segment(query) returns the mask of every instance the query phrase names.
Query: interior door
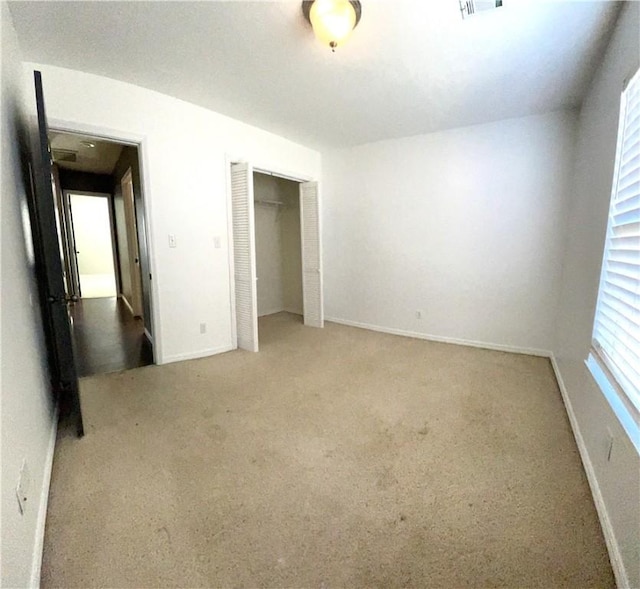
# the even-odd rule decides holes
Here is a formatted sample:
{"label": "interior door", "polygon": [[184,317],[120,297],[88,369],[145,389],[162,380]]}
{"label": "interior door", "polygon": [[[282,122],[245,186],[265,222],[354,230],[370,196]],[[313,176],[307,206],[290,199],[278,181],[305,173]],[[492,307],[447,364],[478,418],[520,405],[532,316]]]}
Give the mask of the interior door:
{"label": "interior door", "polygon": [[319,327],[324,327],[323,292],[322,265],[321,224],[319,190],[317,182],[306,182],[300,184],[301,228],[302,254],[303,290],[303,304],[304,324],[308,326]]}
{"label": "interior door", "polygon": [[129,266],[131,274],[131,301],[129,301],[134,317],[143,317],[143,304],[141,274],[139,245],[135,209],[135,198],[133,188],[132,171],[128,169],[121,181],[125,218],[128,247],[129,261]]}
{"label": "interior door", "polygon": [[77,248],[75,240],[75,232],[71,207],[71,198],[69,192],[63,191],[63,200],[64,214],[66,218],[68,230],[67,235],[67,245],[68,257],[71,274],[72,293],[78,298],[82,297],[79,271],[78,267]]}
{"label": "interior door", "polygon": [[54,163],[52,166],[52,188],[54,195],[55,206],[58,237],[61,247],[61,251],[66,294],[69,296],[78,294],[74,287],[72,266],[68,248],[69,242],[67,220],[64,207],[64,199],[62,190],[60,185],[58,168]]}
{"label": "interior door", "polygon": [[253,182],[253,171],[251,165],[244,163],[233,163],[231,167],[231,179],[233,235],[235,270],[235,298],[237,337],[237,347],[243,349],[258,353],[258,326],[255,233]]}
{"label": "interior door", "polygon": [[29,200],[30,216],[43,323],[47,347],[52,386],[60,402],[61,412],[70,412],[76,422],[78,436],[82,436],[84,432],[79,393],[79,386],[74,356],[70,321],[67,307],[68,301],[65,291],[62,262],[56,224],[56,215],[54,197],[52,186],[52,169],[42,84],[41,72],[35,71],[34,75],[38,125],[38,135],[36,147],[33,151],[33,165],[32,172],[33,190]]}

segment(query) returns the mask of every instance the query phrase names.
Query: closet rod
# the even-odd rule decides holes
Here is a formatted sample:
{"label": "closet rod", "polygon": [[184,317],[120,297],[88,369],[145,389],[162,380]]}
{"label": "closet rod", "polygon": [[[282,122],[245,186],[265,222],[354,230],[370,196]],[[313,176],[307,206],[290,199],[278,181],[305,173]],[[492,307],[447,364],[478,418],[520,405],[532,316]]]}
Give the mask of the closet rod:
{"label": "closet rod", "polygon": [[253,168],[253,171],[261,174],[292,181],[299,183],[305,182],[305,180],[277,172],[273,172],[265,169],[257,168]]}

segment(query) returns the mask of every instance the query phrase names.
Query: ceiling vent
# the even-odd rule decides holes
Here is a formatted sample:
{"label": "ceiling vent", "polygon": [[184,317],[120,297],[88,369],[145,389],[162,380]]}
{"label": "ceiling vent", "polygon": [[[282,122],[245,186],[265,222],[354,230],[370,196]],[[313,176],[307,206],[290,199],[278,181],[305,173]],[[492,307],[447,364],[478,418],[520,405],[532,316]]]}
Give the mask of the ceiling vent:
{"label": "ceiling vent", "polygon": [[72,150],[60,149],[53,148],[52,151],[52,158],[54,162],[77,162],[77,152]]}
{"label": "ceiling vent", "polygon": [[463,19],[478,13],[499,8],[503,6],[503,0],[459,0],[461,14]]}

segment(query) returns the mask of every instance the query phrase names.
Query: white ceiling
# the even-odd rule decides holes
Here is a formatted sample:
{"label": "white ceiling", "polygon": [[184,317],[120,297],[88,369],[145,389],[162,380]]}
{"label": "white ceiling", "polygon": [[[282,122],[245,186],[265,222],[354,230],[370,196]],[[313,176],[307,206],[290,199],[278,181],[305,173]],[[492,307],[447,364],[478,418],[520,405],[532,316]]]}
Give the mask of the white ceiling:
{"label": "white ceiling", "polygon": [[[123,146],[119,144],[80,135],[51,131],[49,135],[49,141],[53,154],[54,161],[59,167],[67,169],[102,174],[111,174],[121,154]],[[76,153],[76,162],[57,161],[55,152],[60,149]],[[89,147],[82,143],[88,141],[95,147]]]}
{"label": "white ceiling", "polygon": [[578,106],[601,55],[618,12],[619,2],[563,0],[504,0],[504,7],[461,20],[457,0],[363,0],[362,19],[349,42],[334,53],[317,42],[302,15],[300,2],[262,1],[160,2],[10,2],[10,8],[25,59],[89,72],[129,82],[187,100],[312,146],[354,144],[539,113],[567,106]]}

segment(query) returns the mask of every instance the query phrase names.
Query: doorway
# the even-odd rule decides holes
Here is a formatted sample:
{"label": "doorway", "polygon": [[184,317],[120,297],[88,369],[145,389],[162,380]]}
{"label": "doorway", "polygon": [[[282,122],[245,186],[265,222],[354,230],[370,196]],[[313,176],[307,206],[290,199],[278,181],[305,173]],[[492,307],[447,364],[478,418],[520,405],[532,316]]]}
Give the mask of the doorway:
{"label": "doorway", "polygon": [[130,166],[122,177],[116,191],[120,198],[115,198],[116,231],[120,253],[119,257],[121,290],[120,295],[129,308],[134,317],[144,318],[144,297],[143,292],[139,232],[136,217],[136,206],[132,171]]}
{"label": "doorway", "polygon": [[113,297],[117,296],[117,289],[114,258],[116,254],[112,233],[113,222],[111,212],[110,195],[106,194],[89,195],[74,192],[65,195],[69,202],[71,222],[73,229],[72,233],[75,247],[75,263],[71,266],[78,270],[76,279],[79,285],[79,299]]}
{"label": "doorway", "polygon": [[300,313],[306,326],[323,327],[324,321],[322,283],[322,259],[319,191],[317,182],[288,177],[260,169],[254,171],[249,163],[232,163],[230,172],[235,300],[235,322],[237,347],[255,352],[259,350],[258,318],[276,312]]}
{"label": "doorway", "polygon": [[257,299],[258,318],[282,312],[286,312],[299,316],[302,322],[303,303],[299,192],[299,183],[294,181],[258,172],[253,172],[256,251]]}
{"label": "doorway", "polygon": [[145,213],[140,172],[138,146],[62,131],[50,130],[49,137],[54,168],[54,187],[67,297],[74,301],[70,306],[74,347],[79,376],[129,369],[153,363],[153,352],[149,262],[145,228]]}

